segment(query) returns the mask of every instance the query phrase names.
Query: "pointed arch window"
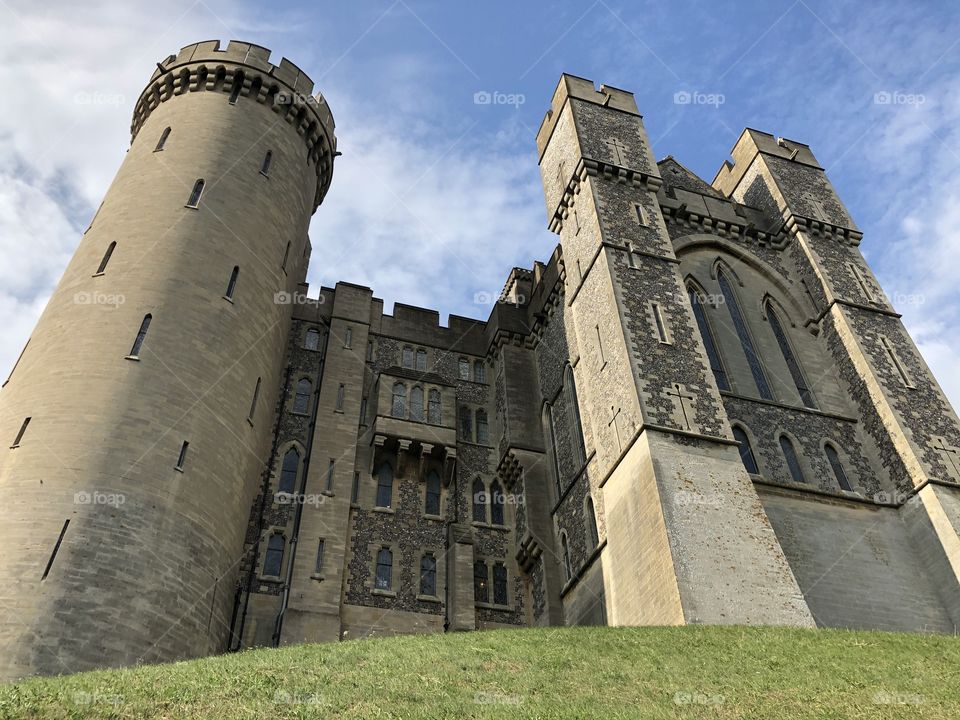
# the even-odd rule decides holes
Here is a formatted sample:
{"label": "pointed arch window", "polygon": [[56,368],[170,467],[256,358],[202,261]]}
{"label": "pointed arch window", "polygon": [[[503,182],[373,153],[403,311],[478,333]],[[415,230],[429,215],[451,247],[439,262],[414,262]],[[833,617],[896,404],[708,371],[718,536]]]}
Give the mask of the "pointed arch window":
{"label": "pointed arch window", "polygon": [[428,394],[428,422],[435,425],[442,425],[442,403],[440,390],[435,389],[431,389]]}
{"label": "pointed arch window", "polygon": [[465,441],[472,442],[473,438],[472,431],[472,414],[469,408],[465,406],[461,406],[459,409],[459,416],[460,438]]}
{"label": "pointed arch window", "polygon": [[790,473],[792,480],[797,483],[804,483],[806,482],[799,459],[797,455],[792,441],[785,435],[780,435],[779,439],[779,443]]}
{"label": "pointed arch window", "polygon": [[754,345],[736,295],[724,271],[718,269],[717,278],[726,305],[742,348],[745,355],[759,393],[762,398],[772,400],[773,398],[761,362]]}
{"label": "pointed arch window", "polygon": [[584,510],[589,542],[591,543],[590,548],[596,548],[599,544],[599,536],[594,504],[592,497],[588,495],[586,498]]}
{"label": "pointed arch window", "polygon": [[387,508],[392,507],[393,482],[393,473],[392,468],[388,463],[384,463],[379,469],[377,475],[377,483],[376,507]]}
{"label": "pointed arch window", "polygon": [[759,471],[755,456],[749,438],[744,429],[736,425],[732,427],[734,437],[739,445],[739,452],[741,460],[747,472],[753,474],[759,474]]}
{"label": "pointed arch window", "polygon": [[474,522],[487,523],[487,493],[483,481],[479,477],[474,480],[472,487],[472,518]]}
{"label": "pointed arch window", "polygon": [[435,556],[431,553],[426,553],[421,557],[420,572],[420,581],[419,594],[425,596],[436,597],[436,578],[437,562]]}
{"label": "pointed arch window", "polygon": [[156,146],[154,152],[158,152],[163,150],[166,142],[171,132],[171,127],[167,127],[162,133]]}
{"label": "pointed arch window", "polygon": [[296,448],[289,448],[285,454],[283,459],[278,491],[282,493],[292,493],[295,491],[300,465],[300,454]]}
{"label": "pointed arch window", "polygon": [[186,207],[191,208],[197,208],[203,192],[205,184],[204,179],[197,179],[190,194]]}
{"label": "pointed arch window", "polygon": [[491,485],[490,493],[491,511],[491,524],[501,526],[505,526],[505,509],[506,499],[501,486],[495,479]]}
{"label": "pointed arch window", "polygon": [[107,266],[111,258],[113,252],[116,246],[116,241],[112,241],[108,246],[103,256],[96,272],[96,275],[100,275],[104,273]]}
{"label": "pointed arch window", "polygon": [[719,389],[729,391],[730,387],[725,369],[720,355],[706,314],[704,297],[692,286],[688,286],[688,294],[700,334],[704,344],[710,366]]}
{"label": "pointed arch window", "polygon": [[424,400],[422,387],[418,386],[414,386],[411,390],[410,397],[410,420],[422,422],[424,409],[423,402]]}
{"label": "pointed arch window", "polygon": [[148,330],[152,319],[152,315],[148,313],[144,317],[128,357],[138,359]]}
{"label": "pointed arch window", "polygon": [[378,552],[377,557],[376,576],[375,585],[376,589],[390,591],[392,584],[393,552],[388,548],[381,548]]}
{"label": "pointed arch window", "polygon": [[558,502],[562,494],[562,489],[560,471],[559,460],[556,448],[556,439],[553,418],[552,407],[549,403],[545,403],[542,412],[541,422],[544,441],[546,451],[549,457],[549,463],[553,473],[553,478],[556,496],[554,500]]}
{"label": "pointed arch window", "polygon": [[232,300],[236,286],[239,272],[239,267],[234,265],[224,297],[227,299]]}
{"label": "pointed arch window", "polygon": [[489,577],[487,564],[483,561],[474,561],[474,590],[475,602],[480,603],[487,603],[489,600]]}
{"label": "pointed arch window", "polygon": [[816,408],[812,392],[810,389],[778,315],[769,300],[765,306],[767,317],[801,400],[804,405],[809,408]]}
{"label": "pointed arch window", "polygon": [[568,538],[565,532],[561,534],[561,541],[562,559],[564,572],[565,582],[567,582],[571,580],[573,576],[571,559]]}
{"label": "pointed arch window", "polygon": [[269,538],[263,566],[263,575],[273,577],[280,577],[282,568],[285,544],[285,539],[282,534],[276,533]]}
{"label": "pointed arch window", "polygon": [[478,409],[475,414],[476,418],[476,442],[479,444],[487,444],[489,441],[489,431],[488,420],[486,411],[482,409]]}
{"label": "pointed arch window", "polygon": [[397,382],[392,389],[392,401],[391,416],[397,418],[402,418],[406,417],[406,388],[404,384]]}
{"label": "pointed arch window", "polygon": [[296,387],[293,406],[293,412],[299,414],[309,414],[310,401],[312,393],[312,384],[308,379],[304,378],[298,381]]}
{"label": "pointed arch window", "polygon": [[476,360],[474,363],[474,380],[479,383],[485,383],[485,363],[481,360]]}
{"label": "pointed arch window", "polygon": [[441,512],[441,480],[437,472],[431,470],[427,476],[426,482],[425,505],[424,512],[426,515],[439,516]]}
{"label": "pointed arch window", "polygon": [[427,354],[425,350],[421,348],[417,350],[416,355],[416,369],[419,371],[426,371],[427,365]]}
{"label": "pointed arch window", "polygon": [[564,389],[567,406],[567,414],[569,425],[569,431],[571,435],[571,443],[575,452],[576,469],[580,470],[586,461],[586,453],[584,443],[583,432],[574,376],[572,367],[568,365],[565,370],[564,377]]}
{"label": "pointed arch window", "polygon": [[493,566],[493,603],[499,605],[508,605],[507,579],[507,571],[505,565],[501,562],[496,562]]}
{"label": "pointed arch window", "polygon": [[848,492],[852,492],[852,488],[850,484],[837,451],[835,447],[828,442],[824,447],[824,451],[836,479],[840,488]]}

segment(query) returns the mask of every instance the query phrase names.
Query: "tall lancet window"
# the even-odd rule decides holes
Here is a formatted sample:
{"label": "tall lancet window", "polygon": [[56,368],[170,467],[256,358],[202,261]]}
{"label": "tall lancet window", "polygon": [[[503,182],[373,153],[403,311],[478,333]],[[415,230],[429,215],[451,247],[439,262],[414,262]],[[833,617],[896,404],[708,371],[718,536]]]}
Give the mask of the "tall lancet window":
{"label": "tall lancet window", "polygon": [[801,368],[780,320],[769,300],[766,304],[767,317],[801,400],[807,408],[816,408],[812,392],[809,388]]}
{"label": "tall lancet window", "polygon": [[765,399],[773,399],[760,359],[756,351],[745,320],[735,293],[725,274],[722,270],[717,273],[718,282],[726,305],[758,390],[761,397]]}
{"label": "tall lancet window", "polygon": [[779,443],[793,481],[797,483],[805,483],[806,480],[792,441],[785,435],[779,436]]}
{"label": "tall lancet window", "polygon": [[730,387],[725,369],[711,330],[705,310],[705,299],[694,287],[690,286],[688,292],[690,301],[701,336],[703,341],[710,365],[719,389],[729,391]]}

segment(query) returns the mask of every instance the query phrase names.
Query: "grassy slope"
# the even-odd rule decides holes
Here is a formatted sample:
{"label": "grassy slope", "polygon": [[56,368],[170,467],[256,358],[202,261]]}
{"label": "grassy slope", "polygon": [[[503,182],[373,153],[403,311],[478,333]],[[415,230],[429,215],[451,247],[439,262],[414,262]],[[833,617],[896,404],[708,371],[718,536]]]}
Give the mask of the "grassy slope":
{"label": "grassy slope", "polygon": [[495,717],[570,718],[960,718],[960,638],[861,632],[694,626],[674,628],[576,628],[504,631],[380,639],[247,652],[190,662],[36,680],[0,688],[0,717],[239,718],[292,717],[389,718]]}

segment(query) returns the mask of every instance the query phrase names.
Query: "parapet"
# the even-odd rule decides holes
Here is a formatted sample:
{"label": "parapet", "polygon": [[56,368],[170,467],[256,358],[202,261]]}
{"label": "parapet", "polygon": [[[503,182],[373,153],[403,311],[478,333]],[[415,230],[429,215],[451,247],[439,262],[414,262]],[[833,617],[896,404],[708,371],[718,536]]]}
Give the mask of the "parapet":
{"label": "parapet", "polygon": [[593,81],[564,73],[561,77],[552,99],[550,109],[548,110],[537,134],[538,160],[542,158],[554,128],[560,116],[560,113],[568,98],[574,98],[640,116],[633,93],[602,84],[597,91]]}
{"label": "parapet", "polygon": [[131,127],[131,142],[154,109],[160,104],[176,96],[199,91],[218,91],[232,94],[240,82],[239,97],[249,98],[266,105],[294,127],[305,140],[310,161],[315,162],[319,178],[316,205],[320,203],[330,184],[336,148],[335,123],[329,107],[322,94],[313,95],[313,82],[299,67],[283,57],[278,66],[269,62],[270,50],[251,43],[230,41],[224,51],[217,39],[189,45],[158,63],[149,83],[137,101]]}
{"label": "parapet", "polygon": [[779,157],[823,170],[808,145],[783,138],[777,138],[771,134],[746,127],[731,151],[733,162],[725,161],[712,182],[713,187],[728,197],[735,189],[757,155],[764,154]]}

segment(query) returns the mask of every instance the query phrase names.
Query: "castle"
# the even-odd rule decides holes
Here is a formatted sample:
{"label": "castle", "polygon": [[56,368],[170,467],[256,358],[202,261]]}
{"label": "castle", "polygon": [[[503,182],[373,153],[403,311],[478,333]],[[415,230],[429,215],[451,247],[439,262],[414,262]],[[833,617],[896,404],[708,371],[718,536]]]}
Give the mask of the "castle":
{"label": "castle", "polygon": [[562,75],[536,139],[549,225],[560,242],[547,262],[514,269],[485,323],[399,304],[390,316],[369,288],[342,282],[307,299],[308,223],[330,187],[337,150],[332,113],[301,69],[254,44],[201,42],[161,61],[135,107],[129,152],[0,394],[0,435],[11,443],[0,455],[0,593],[0,678],[196,657],[246,647],[349,639],[373,635],[571,624],[757,624],[954,632],[960,619],[960,422],[858,250],[861,235],[808,146],[748,128],[710,184],[669,157],[656,163],[632,93]]}

